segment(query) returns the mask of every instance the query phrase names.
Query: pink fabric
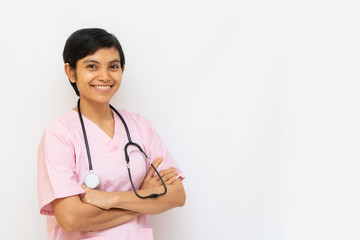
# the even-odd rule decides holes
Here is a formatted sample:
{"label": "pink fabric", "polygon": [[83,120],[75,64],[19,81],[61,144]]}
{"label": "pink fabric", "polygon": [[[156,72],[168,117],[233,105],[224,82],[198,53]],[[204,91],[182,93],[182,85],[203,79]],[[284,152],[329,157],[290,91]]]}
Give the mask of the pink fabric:
{"label": "pink fabric", "polygon": [[[129,222],[106,230],[86,232],[66,232],[61,229],[55,219],[51,205],[52,201],[58,198],[67,197],[84,193],[81,187],[85,177],[89,172],[88,160],[82,131],[77,111],[72,110],[52,122],[45,131],[40,142],[38,153],[38,193],[40,213],[47,215],[48,239],[108,239],[132,239],[140,240],[139,229],[147,228],[146,215],[141,215]],[[100,178],[100,184],[98,188],[105,191],[132,191],[127,171],[124,153],[124,146],[128,141],[124,127],[118,116],[114,112],[115,122],[115,128],[113,140],[95,124],[88,119],[83,117],[89,143],[93,166],[93,170]],[[119,110],[128,125],[132,140],[140,145],[153,162],[159,156],[163,156],[164,160],[158,169],[159,171],[170,167],[178,169],[180,178],[185,177],[174,161],[159,136],[155,131],[149,121],[137,114],[131,113],[124,110]],[[134,185],[138,189],[150,166],[141,159],[132,158],[131,169]]]}
{"label": "pink fabric", "polygon": [[153,237],[152,228],[144,228],[139,230],[140,239],[143,240],[153,240]]}

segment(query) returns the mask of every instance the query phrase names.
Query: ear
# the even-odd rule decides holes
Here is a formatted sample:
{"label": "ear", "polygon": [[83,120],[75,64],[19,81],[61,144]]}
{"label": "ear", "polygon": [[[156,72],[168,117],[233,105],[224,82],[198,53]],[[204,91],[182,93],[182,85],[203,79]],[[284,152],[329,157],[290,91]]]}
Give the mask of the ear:
{"label": "ear", "polygon": [[125,70],[125,65],[123,65],[122,72],[123,74]]}
{"label": "ear", "polygon": [[69,79],[72,83],[75,83],[76,82],[76,78],[75,69],[72,68],[69,64],[70,63],[65,63],[64,68],[66,74]]}

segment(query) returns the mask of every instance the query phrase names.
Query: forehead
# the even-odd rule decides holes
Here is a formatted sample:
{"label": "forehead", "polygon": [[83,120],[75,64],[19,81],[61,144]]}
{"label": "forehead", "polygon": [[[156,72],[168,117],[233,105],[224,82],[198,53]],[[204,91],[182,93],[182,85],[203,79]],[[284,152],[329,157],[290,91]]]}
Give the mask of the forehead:
{"label": "forehead", "polygon": [[115,60],[119,60],[120,62],[120,55],[117,49],[113,47],[109,48],[101,48],[99,49],[94,53],[83,58],[79,60],[80,62],[91,61],[106,62],[110,62]]}

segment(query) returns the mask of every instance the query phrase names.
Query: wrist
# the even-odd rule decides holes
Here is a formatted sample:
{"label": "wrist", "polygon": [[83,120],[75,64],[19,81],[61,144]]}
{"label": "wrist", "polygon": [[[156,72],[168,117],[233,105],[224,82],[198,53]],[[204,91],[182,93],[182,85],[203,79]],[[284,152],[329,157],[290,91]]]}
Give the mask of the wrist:
{"label": "wrist", "polygon": [[120,203],[121,199],[121,192],[109,192],[110,196],[108,199],[108,205],[109,209],[112,208],[122,208],[120,207],[119,207],[121,202]]}

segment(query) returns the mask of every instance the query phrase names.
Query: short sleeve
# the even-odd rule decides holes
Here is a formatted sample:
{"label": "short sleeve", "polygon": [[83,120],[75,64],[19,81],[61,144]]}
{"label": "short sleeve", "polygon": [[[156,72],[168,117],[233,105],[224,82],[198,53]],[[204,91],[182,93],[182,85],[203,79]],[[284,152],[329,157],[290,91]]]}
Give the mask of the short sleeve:
{"label": "short sleeve", "polygon": [[178,165],[173,159],[166,146],[159,135],[155,130],[152,125],[150,121],[147,121],[147,129],[149,136],[148,149],[147,149],[149,153],[149,158],[153,161],[157,158],[161,156],[165,158],[158,168],[158,172],[165,169],[172,168],[176,169],[179,173],[178,177],[182,180],[186,177],[185,176],[182,171],[179,167]]}
{"label": "short sleeve", "polygon": [[76,174],[76,167],[75,154],[74,141],[71,134],[71,130],[66,125],[60,121],[54,121],[45,131],[41,139],[38,150],[38,193],[40,213],[44,215],[54,215],[51,203],[54,199],[67,197],[84,193],[84,191],[78,181]]}

